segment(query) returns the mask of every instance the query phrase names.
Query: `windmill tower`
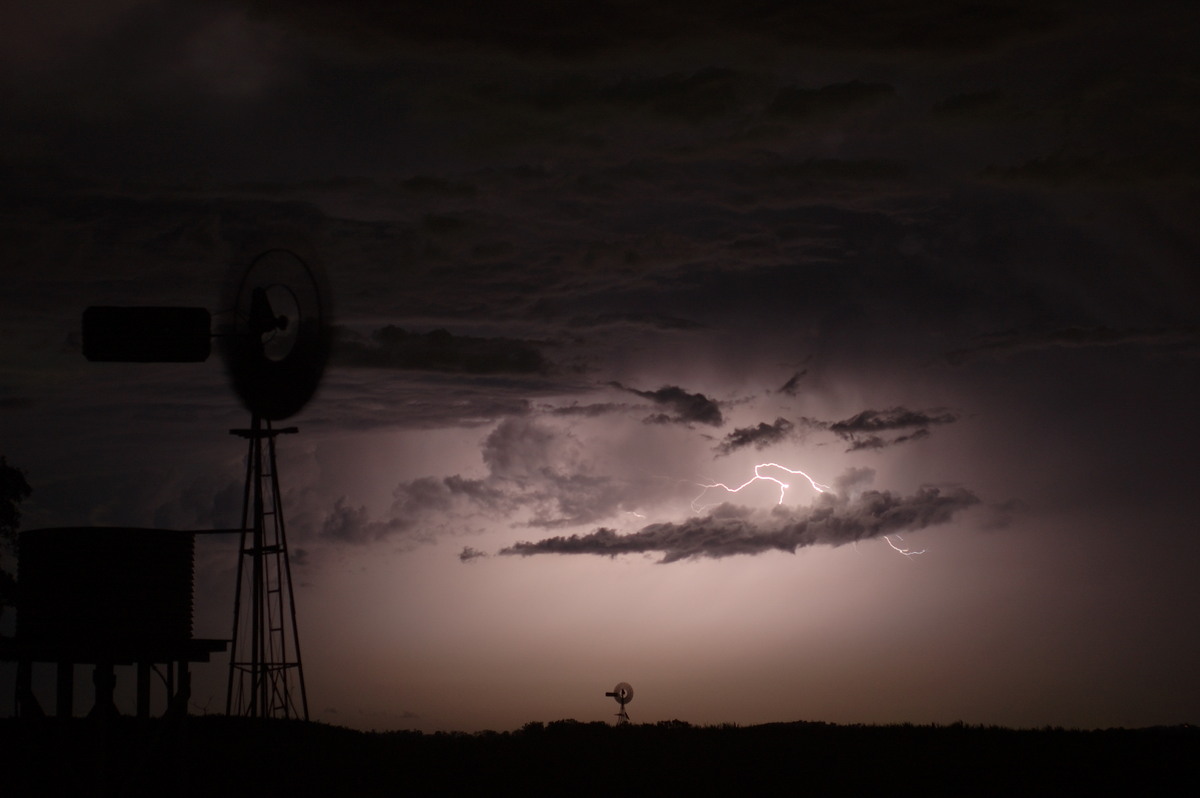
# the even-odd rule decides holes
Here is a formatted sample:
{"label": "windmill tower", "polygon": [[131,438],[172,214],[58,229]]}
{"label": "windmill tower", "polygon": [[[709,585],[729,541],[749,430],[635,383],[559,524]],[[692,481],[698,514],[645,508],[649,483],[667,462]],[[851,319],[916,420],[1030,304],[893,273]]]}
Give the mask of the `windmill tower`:
{"label": "windmill tower", "polygon": [[275,249],[261,253],[230,283],[226,305],[233,315],[220,334],[228,370],[237,394],[251,415],[251,426],[230,432],[248,441],[248,448],[225,713],[256,717],[309,718],[293,586],[276,455],[276,437],[297,432],[295,427],[277,427],[272,424],[298,412],[316,392],[328,353],[329,319],[328,293],[314,270],[291,250]]}

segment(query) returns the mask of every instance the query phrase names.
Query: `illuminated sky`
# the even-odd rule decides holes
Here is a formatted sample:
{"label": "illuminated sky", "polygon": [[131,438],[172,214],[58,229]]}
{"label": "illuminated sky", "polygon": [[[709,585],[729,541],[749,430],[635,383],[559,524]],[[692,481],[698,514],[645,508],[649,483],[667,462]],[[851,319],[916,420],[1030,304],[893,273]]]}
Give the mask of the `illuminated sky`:
{"label": "illuminated sky", "polygon": [[[0,36],[0,224],[6,288],[0,294],[0,450],[34,486],[24,526],[123,524],[193,529],[237,524],[244,449],[226,430],[247,423],[218,365],[87,364],[80,354],[79,313],[92,304],[217,304],[224,274],[257,239],[285,242],[321,260],[337,297],[338,341],[325,384],[280,446],[310,701],[318,719],[364,728],[509,729],[531,720],[609,720],[617,707],[602,695],[620,680],[635,686],[632,720],[983,723],[1096,727],[1194,722],[1200,717],[1198,379],[1200,60],[1192,5],[1051,2],[777,3],[522,3],[224,2],[54,0],[9,13]],[[227,635],[235,558],[228,542],[206,540],[197,569],[197,635]],[[223,667],[198,670],[194,711],[223,706]],[[803,471],[830,491],[769,466],[760,481],[728,494],[768,462]]]}

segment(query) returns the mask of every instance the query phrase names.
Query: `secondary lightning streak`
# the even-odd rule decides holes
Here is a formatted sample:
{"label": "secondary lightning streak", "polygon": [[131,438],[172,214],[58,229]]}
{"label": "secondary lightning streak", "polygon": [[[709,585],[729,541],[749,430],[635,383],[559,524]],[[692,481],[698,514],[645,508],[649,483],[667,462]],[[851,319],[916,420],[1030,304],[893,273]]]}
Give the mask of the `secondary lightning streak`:
{"label": "secondary lightning streak", "polygon": [[777,484],[780,488],[778,504],[782,504],[787,491],[791,485],[777,478],[762,474],[760,470],[764,468],[772,467],[804,477],[815,491],[822,493],[833,490],[830,486],[818,482],[803,471],[791,469],[774,462],[755,465],[754,470],[754,476],[738,487],[731,487],[723,483],[700,484],[704,490],[692,500],[691,504],[693,511],[700,512],[710,505],[697,505],[698,500],[710,489],[721,488],[731,493],[737,493],[757,481],[768,481]]}
{"label": "secondary lightning streak", "polygon": [[[892,542],[891,537],[892,536],[884,535],[883,538],[891,548],[905,556],[910,557],[926,553],[926,549],[917,550],[913,550],[906,547],[901,547]],[[896,534],[897,539],[903,542],[903,538]]]}

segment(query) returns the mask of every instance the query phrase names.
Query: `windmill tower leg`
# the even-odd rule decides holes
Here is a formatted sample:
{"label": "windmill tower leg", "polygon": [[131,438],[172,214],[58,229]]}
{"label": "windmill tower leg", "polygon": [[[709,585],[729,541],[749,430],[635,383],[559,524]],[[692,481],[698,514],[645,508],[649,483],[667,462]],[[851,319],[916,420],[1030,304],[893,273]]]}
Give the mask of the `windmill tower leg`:
{"label": "windmill tower leg", "polygon": [[[295,427],[275,429],[255,414],[250,429],[231,430],[231,434],[248,439],[249,445],[238,562],[226,713],[254,717],[309,718],[281,496],[276,466],[275,437],[297,432]],[[249,603],[243,602],[248,587]]]}

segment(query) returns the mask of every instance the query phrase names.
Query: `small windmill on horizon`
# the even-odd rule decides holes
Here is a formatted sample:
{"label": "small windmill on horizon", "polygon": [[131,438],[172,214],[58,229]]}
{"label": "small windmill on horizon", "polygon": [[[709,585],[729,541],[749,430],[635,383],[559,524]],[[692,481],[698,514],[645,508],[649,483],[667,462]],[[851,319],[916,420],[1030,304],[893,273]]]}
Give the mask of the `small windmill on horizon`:
{"label": "small windmill on horizon", "polygon": [[625,708],[626,704],[632,701],[633,695],[633,689],[629,683],[621,682],[614,687],[612,691],[605,693],[606,697],[611,697],[618,702],[620,709],[616,716],[618,718],[617,725],[628,724],[630,720]]}

